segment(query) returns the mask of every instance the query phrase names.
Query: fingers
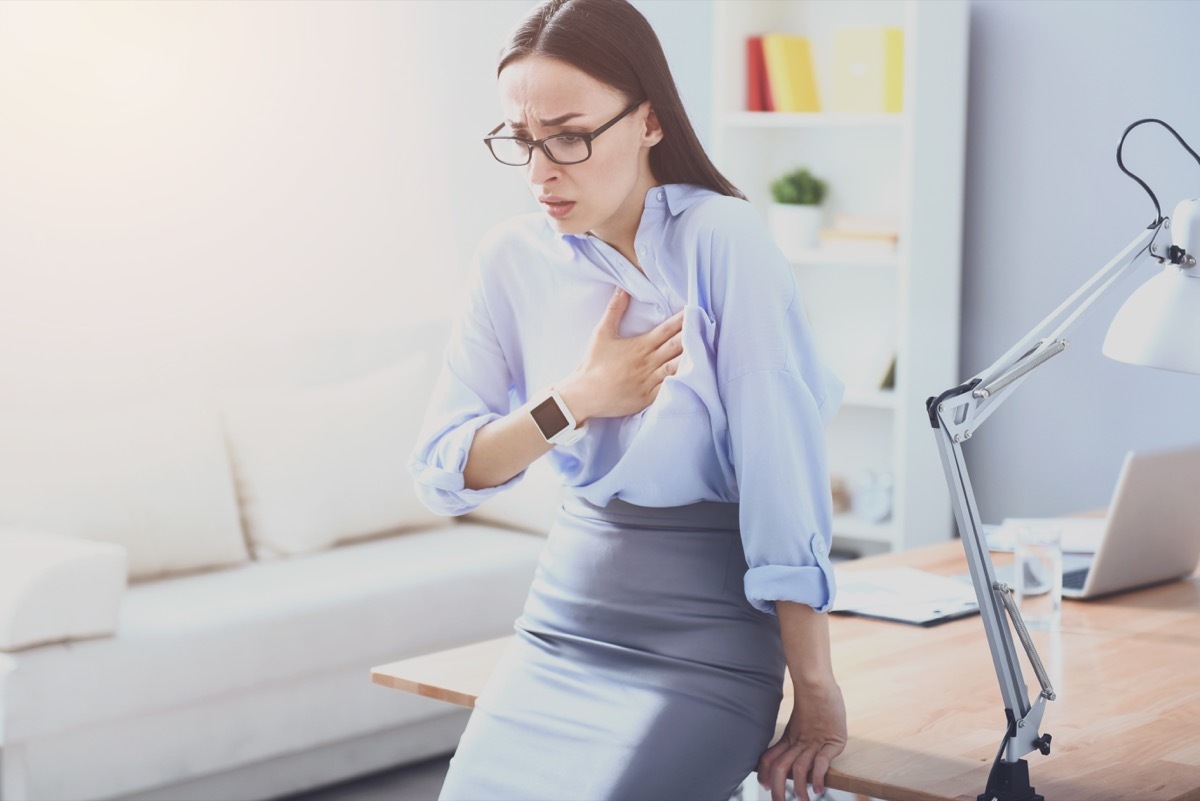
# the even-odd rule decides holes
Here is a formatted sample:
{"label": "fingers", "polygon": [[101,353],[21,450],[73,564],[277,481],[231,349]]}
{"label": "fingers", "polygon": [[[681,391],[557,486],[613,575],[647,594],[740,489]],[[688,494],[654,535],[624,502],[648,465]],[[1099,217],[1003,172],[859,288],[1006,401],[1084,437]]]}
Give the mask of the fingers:
{"label": "fingers", "polygon": [[645,335],[650,340],[652,345],[657,347],[677,334],[682,330],[684,310],[681,310],[659,324]]}
{"label": "fingers", "polygon": [[650,380],[654,382],[647,394],[648,399],[644,405],[648,406],[656,401],[659,393],[666,378],[676,374],[682,357],[680,356],[666,362],[654,371],[651,375]]}
{"label": "fingers", "polygon": [[793,788],[797,801],[809,801],[808,790],[808,778],[814,756],[814,749],[805,749],[792,765],[791,777],[793,781]]}
{"label": "fingers", "polygon": [[826,743],[818,752],[814,760],[811,773],[814,790],[819,794],[825,791],[825,777],[832,760],[842,751],[841,747],[831,743]]}
{"label": "fingers", "polygon": [[655,360],[659,363],[666,363],[679,357],[684,351],[682,332],[678,332],[660,345],[655,352]]}
{"label": "fingers", "polygon": [[814,745],[795,744],[790,747],[782,740],[763,754],[757,767],[758,781],[763,787],[770,790],[772,801],[786,801],[786,781],[790,778],[793,782],[793,790],[797,801],[809,801],[808,788],[810,780],[816,795],[825,791],[825,775],[832,760],[840,750],[829,742],[819,749]]}
{"label": "fingers", "polygon": [[781,738],[762,754],[756,768],[757,778],[761,787],[772,792],[772,801],[778,801],[773,789],[775,783],[774,778],[776,766],[782,761],[781,757],[789,748],[786,739]]}
{"label": "fingers", "polygon": [[[630,303],[630,295],[621,288],[617,286],[596,329],[614,337],[619,336],[619,325]],[[642,336],[646,339],[651,350],[660,347],[662,343],[668,340],[682,330],[684,310],[681,310],[659,324]]]}
{"label": "fingers", "polygon": [[811,773],[811,781],[813,788],[815,794],[820,795],[824,792],[824,784],[825,774],[828,767],[828,759],[823,759],[819,754],[814,761]]}
{"label": "fingers", "polygon": [[[799,745],[786,746],[772,755],[770,748],[763,758],[766,769],[765,773],[760,771],[759,776],[760,783],[766,780],[765,785],[770,789],[772,801],[786,801],[786,783],[793,764],[802,749]],[[795,790],[799,799],[800,786],[796,785]],[[777,745],[785,742],[781,740]]]}
{"label": "fingers", "polygon": [[629,304],[629,295],[621,288],[617,287],[605,310],[597,328],[614,337],[619,336],[619,324]]}
{"label": "fingers", "polygon": [[771,768],[769,785],[770,787],[772,801],[786,801],[786,781],[788,777],[788,760],[780,760]]}

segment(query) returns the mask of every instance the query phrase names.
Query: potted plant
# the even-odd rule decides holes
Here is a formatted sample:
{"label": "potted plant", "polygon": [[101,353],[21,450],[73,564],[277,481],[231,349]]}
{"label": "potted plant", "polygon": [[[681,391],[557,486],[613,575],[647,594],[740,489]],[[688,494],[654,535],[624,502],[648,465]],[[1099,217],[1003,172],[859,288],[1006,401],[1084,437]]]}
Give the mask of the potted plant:
{"label": "potted plant", "polygon": [[769,209],[769,222],[777,243],[785,253],[792,254],[817,246],[821,219],[821,205],[827,193],[827,183],[813,175],[808,169],[799,168],[785,174],[770,183],[774,202]]}

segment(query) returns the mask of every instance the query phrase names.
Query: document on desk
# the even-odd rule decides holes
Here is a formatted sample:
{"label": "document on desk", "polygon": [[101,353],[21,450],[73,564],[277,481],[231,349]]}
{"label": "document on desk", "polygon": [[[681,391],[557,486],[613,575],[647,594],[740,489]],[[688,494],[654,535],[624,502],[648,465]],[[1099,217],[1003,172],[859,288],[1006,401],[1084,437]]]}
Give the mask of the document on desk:
{"label": "document on desk", "polygon": [[836,571],[837,593],[831,611],[884,620],[923,626],[929,626],[978,613],[978,603],[972,586],[954,579],[907,567],[889,569]]}

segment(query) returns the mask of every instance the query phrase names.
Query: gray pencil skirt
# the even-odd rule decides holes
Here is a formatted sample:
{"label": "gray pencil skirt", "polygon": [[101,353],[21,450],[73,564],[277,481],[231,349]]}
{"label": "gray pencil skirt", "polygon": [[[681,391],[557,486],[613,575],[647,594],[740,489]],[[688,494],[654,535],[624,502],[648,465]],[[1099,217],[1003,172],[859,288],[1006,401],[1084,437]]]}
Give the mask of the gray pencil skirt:
{"label": "gray pencil skirt", "polygon": [[686,801],[727,801],[770,744],[781,702],[785,662],[777,618],[754,609],[744,598],[743,577],[747,568],[739,533],[737,504],[702,502],[682,507],[646,508],[615,500],[604,508],[569,494],[548,537],[513,641],[479,697],[451,764],[438,801]]}

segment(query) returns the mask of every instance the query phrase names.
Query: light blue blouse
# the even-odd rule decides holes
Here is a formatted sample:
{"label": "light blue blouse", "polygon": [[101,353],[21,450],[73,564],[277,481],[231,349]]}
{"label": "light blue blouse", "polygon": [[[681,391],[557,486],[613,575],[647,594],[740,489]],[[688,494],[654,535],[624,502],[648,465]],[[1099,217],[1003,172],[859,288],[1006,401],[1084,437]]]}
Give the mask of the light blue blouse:
{"label": "light blue blouse", "polygon": [[523,479],[524,471],[500,487],[464,489],[463,471],[475,430],[525,404],[531,396],[571,374],[618,284],[631,296],[619,329],[621,336],[641,335],[683,308],[683,354],[676,374],[664,380],[656,400],[642,412],[621,418],[592,418],[586,436],[572,446],[557,446],[545,455],[569,490],[600,506],[614,498],[649,507],[686,505],[704,500],[739,503],[740,530],[748,567],[743,584],[748,601],[759,610],[774,614],[774,600],[796,601],[826,612],[836,591],[829,555],[832,511],[823,428],[839,406],[844,386],[824,365],[815,350],[793,271],[750,203],[693,185],[671,184],[650,189],[633,244],[645,274],[611,246],[591,234],[558,234],[542,213],[524,214],[492,228],[474,254],[465,306],[455,321],[440,376],[410,463],[419,496],[430,509],[444,515],[462,515]]}

